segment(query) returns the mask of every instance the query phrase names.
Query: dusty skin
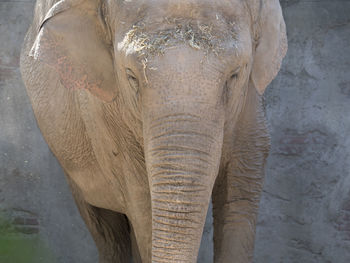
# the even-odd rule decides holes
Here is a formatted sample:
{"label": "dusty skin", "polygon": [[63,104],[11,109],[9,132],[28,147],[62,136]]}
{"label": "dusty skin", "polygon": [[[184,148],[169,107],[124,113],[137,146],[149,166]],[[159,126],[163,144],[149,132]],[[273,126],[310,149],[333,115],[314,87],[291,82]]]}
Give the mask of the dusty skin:
{"label": "dusty skin", "polygon": [[196,262],[207,210],[211,196],[213,202],[215,263],[243,263],[252,261],[257,210],[264,176],[264,165],[269,149],[269,141],[261,95],[277,73],[287,48],[285,26],[278,0],[238,0],[220,1],[198,0],[37,0],[33,22],[27,34],[21,56],[21,71],[40,128],[47,142],[63,168],[81,214],[97,245],[101,263],[124,262]]}

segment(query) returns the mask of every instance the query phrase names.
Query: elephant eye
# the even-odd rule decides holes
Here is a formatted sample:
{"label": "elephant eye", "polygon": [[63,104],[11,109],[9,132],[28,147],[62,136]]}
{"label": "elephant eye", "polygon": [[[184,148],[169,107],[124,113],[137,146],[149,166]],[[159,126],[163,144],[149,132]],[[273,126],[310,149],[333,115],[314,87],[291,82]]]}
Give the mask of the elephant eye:
{"label": "elephant eye", "polygon": [[234,80],[237,79],[240,71],[240,67],[237,68],[231,73],[230,80]]}
{"label": "elephant eye", "polygon": [[231,80],[236,79],[238,77],[238,73],[234,73],[236,74],[232,74],[230,77]]}
{"label": "elephant eye", "polygon": [[231,72],[228,78],[225,83],[224,88],[223,86],[222,101],[225,105],[226,104],[231,96],[232,89],[234,89],[236,84],[236,80],[238,79],[241,67],[237,67],[236,69]]}
{"label": "elephant eye", "polygon": [[138,92],[139,84],[138,80],[135,75],[130,69],[126,69],[126,73],[129,84],[134,90],[137,94]]}

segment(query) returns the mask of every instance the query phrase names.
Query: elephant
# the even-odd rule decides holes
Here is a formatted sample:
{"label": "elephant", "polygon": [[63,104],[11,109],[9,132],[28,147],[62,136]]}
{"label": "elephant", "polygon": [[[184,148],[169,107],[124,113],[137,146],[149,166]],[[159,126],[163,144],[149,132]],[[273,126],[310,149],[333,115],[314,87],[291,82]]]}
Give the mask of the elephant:
{"label": "elephant", "polygon": [[257,214],[264,177],[264,169],[270,146],[270,136],[267,128],[263,97],[264,90],[277,75],[287,49],[286,29],[279,0],[37,0],[33,20],[25,38],[21,54],[21,72],[38,125],[49,147],[61,165],[80,213],[96,244],[100,263],[123,262],[196,263],[209,202],[213,204],[214,262],[252,262]]}

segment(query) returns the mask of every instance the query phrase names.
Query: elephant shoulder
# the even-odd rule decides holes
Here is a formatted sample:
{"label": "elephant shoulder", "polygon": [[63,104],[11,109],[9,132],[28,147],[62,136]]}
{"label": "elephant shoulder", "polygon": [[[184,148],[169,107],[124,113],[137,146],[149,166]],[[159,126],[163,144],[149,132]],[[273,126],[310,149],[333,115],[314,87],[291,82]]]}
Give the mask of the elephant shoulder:
{"label": "elephant shoulder", "polygon": [[95,160],[93,151],[79,107],[78,93],[74,90],[70,90],[63,87],[54,69],[47,66],[29,56],[21,57],[21,67],[22,77],[39,127],[44,137],[50,148],[63,166],[67,169],[70,167],[84,167]]}

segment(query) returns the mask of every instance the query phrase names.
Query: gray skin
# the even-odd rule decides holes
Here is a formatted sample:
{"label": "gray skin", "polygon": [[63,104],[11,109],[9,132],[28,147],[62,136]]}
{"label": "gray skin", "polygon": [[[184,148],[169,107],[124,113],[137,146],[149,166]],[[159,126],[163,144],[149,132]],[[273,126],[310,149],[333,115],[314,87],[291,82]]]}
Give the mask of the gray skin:
{"label": "gray skin", "polygon": [[63,168],[81,214],[97,245],[101,262],[196,262],[207,210],[211,196],[213,202],[215,262],[251,262],[252,258],[258,205],[263,182],[264,166],[269,148],[269,137],[266,127],[262,99],[263,91],[277,73],[287,48],[285,26],[278,0],[210,0],[60,0],[37,0],[33,22],[27,34],[21,56],[21,70],[38,124],[48,144]]}

